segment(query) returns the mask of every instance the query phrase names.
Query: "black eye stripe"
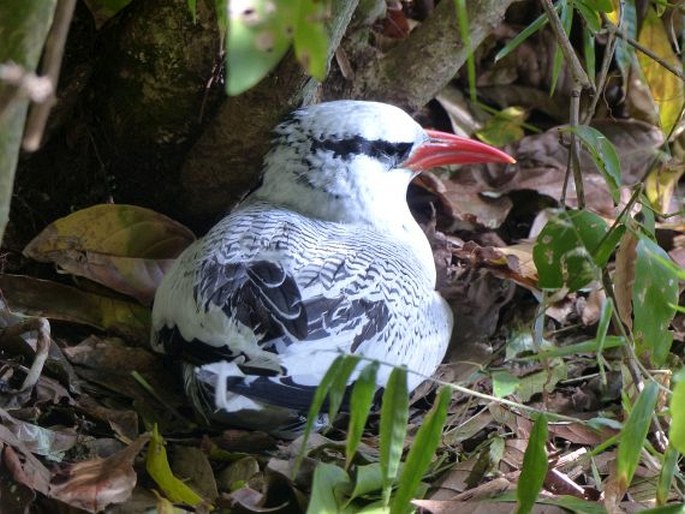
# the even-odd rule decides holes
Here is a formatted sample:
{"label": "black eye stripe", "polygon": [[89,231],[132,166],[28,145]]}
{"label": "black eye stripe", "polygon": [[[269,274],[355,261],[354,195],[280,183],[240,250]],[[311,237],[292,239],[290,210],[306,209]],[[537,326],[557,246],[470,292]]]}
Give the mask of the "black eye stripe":
{"label": "black eye stripe", "polygon": [[405,142],[394,143],[383,140],[369,140],[359,136],[335,140],[327,139],[322,141],[316,140],[312,141],[311,149],[314,151],[321,150],[332,152],[334,156],[344,159],[348,159],[352,156],[357,155],[366,155],[373,158],[387,162],[393,165],[404,161],[410,154],[413,144]]}

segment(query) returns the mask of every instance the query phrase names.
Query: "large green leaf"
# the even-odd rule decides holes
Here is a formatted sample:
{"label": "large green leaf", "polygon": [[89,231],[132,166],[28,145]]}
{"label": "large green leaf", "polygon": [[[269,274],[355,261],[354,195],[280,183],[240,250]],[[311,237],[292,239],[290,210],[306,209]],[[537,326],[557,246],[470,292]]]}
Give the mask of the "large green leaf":
{"label": "large green leaf", "polygon": [[227,90],[230,95],[240,94],[258,83],[277,65],[294,41],[296,56],[311,75],[320,80],[324,78],[326,69],[328,46],[328,40],[324,22],[328,14],[329,2],[313,0],[229,0],[229,7],[227,49],[227,65],[228,71]]}
{"label": "large green leaf", "polygon": [[557,211],[556,215],[550,219],[538,236],[533,251],[533,258],[539,274],[539,286],[544,289],[559,289],[566,286],[570,291],[575,291],[586,285],[597,276],[598,269],[593,257],[594,253],[599,246],[608,229],[602,218],[588,211]]}
{"label": "large green leaf", "polygon": [[673,306],[678,303],[678,279],[672,268],[662,263],[669,258],[665,251],[650,239],[642,235],[636,248],[637,254],[635,277],[632,296],[634,317],[633,331],[636,342],[638,353],[644,356],[648,355],[654,365],[659,366],[664,363],[669,352],[673,338],[672,334],[669,330],[669,326],[675,314]]}

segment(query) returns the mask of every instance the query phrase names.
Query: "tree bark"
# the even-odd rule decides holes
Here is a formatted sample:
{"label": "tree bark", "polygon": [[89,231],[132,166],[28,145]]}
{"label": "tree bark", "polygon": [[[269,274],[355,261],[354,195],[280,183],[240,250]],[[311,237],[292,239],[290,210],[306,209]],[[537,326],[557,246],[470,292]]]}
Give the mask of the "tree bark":
{"label": "tree bark", "polygon": [[[454,2],[449,0],[440,2],[428,19],[415,29],[407,39],[378,58],[357,69],[354,81],[350,82],[343,95],[347,97],[386,101],[412,111],[426,104],[453,79],[468,57],[469,51],[461,39],[458,27]],[[467,2],[468,23],[472,48],[476,49],[502,20],[508,7],[517,0],[482,0]]]}
{"label": "tree bark", "polygon": [[[246,194],[258,181],[263,156],[268,148],[271,130],[288,112],[301,105],[312,103],[316,96],[318,83],[306,75],[291,51],[274,71],[252,89],[238,96],[225,98],[216,116],[190,152],[181,172],[181,184],[184,210],[180,217],[195,228],[206,229]],[[335,0],[328,25],[329,41],[329,61],[343,36],[355,10],[357,1],[345,0]]]}

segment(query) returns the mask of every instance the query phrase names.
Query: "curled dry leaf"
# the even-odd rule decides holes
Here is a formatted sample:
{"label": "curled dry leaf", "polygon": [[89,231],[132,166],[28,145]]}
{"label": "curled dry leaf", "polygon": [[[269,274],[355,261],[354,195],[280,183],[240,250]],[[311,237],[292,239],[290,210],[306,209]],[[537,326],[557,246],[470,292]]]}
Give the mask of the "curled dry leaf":
{"label": "curled dry leaf", "polygon": [[84,209],[57,220],[48,226],[26,246],[23,254],[38,261],[55,263],[61,271],[88,278],[120,292],[134,297],[143,303],[150,303],[159,281],[181,251],[195,239],[191,231],[182,225],[152,210],[130,205],[103,204]]}
{"label": "curled dry leaf", "polygon": [[60,500],[72,506],[80,508],[90,512],[96,512],[113,503],[122,503],[130,498],[138,477],[133,467],[134,460],[148,441],[150,436],[142,435],[126,448],[106,459],[98,458],[76,463],[67,467],[53,477],[50,486],[50,496]]}

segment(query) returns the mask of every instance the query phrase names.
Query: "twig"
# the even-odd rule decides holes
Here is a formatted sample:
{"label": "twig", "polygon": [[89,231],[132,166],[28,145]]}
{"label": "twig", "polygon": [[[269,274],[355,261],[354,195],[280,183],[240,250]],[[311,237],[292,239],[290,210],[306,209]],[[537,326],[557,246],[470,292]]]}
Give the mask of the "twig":
{"label": "twig", "polygon": [[617,42],[615,32],[610,31],[607,41],[601,67],[598,75],[596,79],[596,89],[595,93],[592,97],[590,105],[587,108],[582,123],[584,124],[588,124],[594,116],[600,97],[603,93],[608,77],[611,64],[612,64]]}
{"label": "twig", "polygon": [[39,379],[48,356],[50,343],[50,326],[49,322],[46,318],[38,317],[28,319],[10,326],[3,330],[1,334],[1,338],[14,337],[18,337],[27,332],[33,331],[37,331],[37,337],[35,357],[21,387],[17,392],[26,392],[31,390],[35,386]]}
{"label": "twig", "polygon": [[0,81],[10,86],[0,93],[0,119],[6,109],[16,97],[24,97],[28,98],[33,102],[40,103],[48,100],[54,91],[51,81],[45,77],[38,76],[34,73],[15,63],[11,62],[0,64]]}
{"label": "twig", "polygon": [[53,87],[53,93],[48,100],[32,106],[27,120],[25,135],[22,146],[27,151],[34,151],[39,148],[50,111],[56,100],[54,93],[57,87],[64,49],[70,24],[77,0],[59,0],[55,12],[53,23],[47,39],[41,69],[42,74],[49,79]]}
{"label": "twig", "polygon": [[560,19],[553,5],[551,0],[540,0],[542,6],[547,16],[554,34],[566,61],[569,65],[574,81],[579,84],[584,89],[595,90],[586,72],[583,68],[572,46],[565,33]]}

